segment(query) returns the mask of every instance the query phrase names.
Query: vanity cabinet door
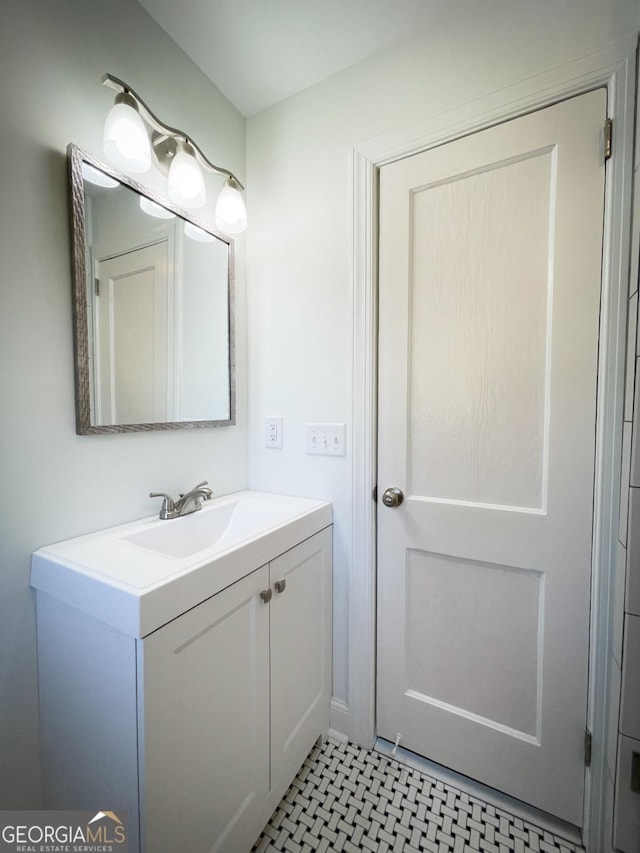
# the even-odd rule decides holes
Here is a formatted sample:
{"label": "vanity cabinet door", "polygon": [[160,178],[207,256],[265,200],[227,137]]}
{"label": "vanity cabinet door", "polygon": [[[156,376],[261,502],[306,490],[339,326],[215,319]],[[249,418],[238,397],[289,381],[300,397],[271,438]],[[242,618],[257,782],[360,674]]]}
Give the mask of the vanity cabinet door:
{"label": "vanity cabinet door", "polygon": [[142,849],[154,853],[174,853],[179,850],[201,853],[226,849],[241,828],[269,791],[269,607],[259,595],[270,587],[268,567],[263,567],[169,623],[139,643],[139,679],[140,715]]}
{"label": "vanity cabinet door", "polygon": [[328,731],[331,682],[331,615],[332,611],[331,528],[322,531],[274,560],[270,565],[273,596],[270,605],[271,627],[271,690],[272,702],[271,725],[271,789],[285,791],[320,734]]}

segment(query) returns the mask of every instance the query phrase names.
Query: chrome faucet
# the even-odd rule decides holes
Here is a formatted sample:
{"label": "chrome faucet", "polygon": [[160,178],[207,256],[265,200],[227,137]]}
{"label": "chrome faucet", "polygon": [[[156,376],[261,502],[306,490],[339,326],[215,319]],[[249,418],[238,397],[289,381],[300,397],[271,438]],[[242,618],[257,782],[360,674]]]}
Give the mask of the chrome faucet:
{"label": "chrome faucet", "polygon": [[174,501],[170,495],[160,492],[156,492],[150,493],[150,497],[162,497],[164,500],[158,517],[163,520],[175,518],[195,512],[202,508],[202,501],[210,500],[213,496],[213,492],[208,486],[208,481],[204,480],[188,492],[184,494],[180,494],[178,499]]}

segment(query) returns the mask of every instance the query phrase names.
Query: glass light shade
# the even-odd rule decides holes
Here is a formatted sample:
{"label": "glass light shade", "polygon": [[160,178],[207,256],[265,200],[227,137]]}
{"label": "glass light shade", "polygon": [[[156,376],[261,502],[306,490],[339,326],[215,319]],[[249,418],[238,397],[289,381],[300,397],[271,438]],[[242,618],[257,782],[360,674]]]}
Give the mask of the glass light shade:
{"label": "glass light shade", "polygon": [[82,162],[82,171],[83,179],[95,185],[107,188],[115,188],[120,184],[114,179],[100,170],[85,162]]}
{"label": "glass light shade", "polygon": [[195,225],[189,222],[185,222],[184,227],[184,234],[188,237],[199,242],[208,243],[215,242],[218,238]]}
{"label": "glass light shade", "polygon": [[247,227],[247,217],[245,204],[241,194],[233,181],[227,179],[218,197],[215,212],[215,220],[217,229],[228,234],[235,234],[244,232]]}
{"label": "glass light shade", "polygon": [[140,196],[139,205],[142,211],[153,217],[161,219],[171,219],[175,218],[175,214],[155,202],[144,196]]}
{"label": "glass light shade", "polygon": [[185,142],[180,142],[169,169],[168,182],[168,193],[170,200],[176,204],[186,208],[195,208],[203,206],[206,201],[206,192],[204,179],[200,168],[193,155],[193,148]]}
{"label": "glass light shade", "polygon": [[136,109],[127,103],[118,100],[107,116],[104,129],[103,142],[105,154],[113,164],[127,172],[145,172],[151,167],[151,150],[148,135],[142,119]]}

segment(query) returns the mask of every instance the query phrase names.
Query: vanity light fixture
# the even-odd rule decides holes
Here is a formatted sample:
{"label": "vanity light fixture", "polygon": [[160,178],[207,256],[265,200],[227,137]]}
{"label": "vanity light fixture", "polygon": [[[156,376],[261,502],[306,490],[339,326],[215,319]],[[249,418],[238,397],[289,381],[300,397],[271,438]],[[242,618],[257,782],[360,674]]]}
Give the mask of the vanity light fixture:
{"label": "vanity light fixture", "polygon": [[195,149],[186,141],[178,141],[176,153],[171,159],[168,176],[168,191],[169,199],[178,205],[189,208],[203,207],[206,200],[206,190],[203,176],[195,157]]}
{"label": "vanity light fixture", "polygon": [[130,172],[139,173],[147,171],[151,165],[151,148],[145,126],[139,113],[135,99],[128,92],[122,91],[116,97],[115,102],[107,117],[104,128],[103,145],[106,156],[119,168]]}
{"label": "vanity light fixture", "polygon": [[203,153],[194,140],[182,131],[162,123],[140,97],[126,82],[106,73],[101,82],[117,92],[114,105],[107,118],[104,135],[104,147],[106,156],[123,171],[138,172],[146,171],[153,163],[168,176],[168,194],[171,201],[184,208],[196,208],[205,205],[206,193],[202,170],[223,176],[225,181],[216,205],[216,226],[225,233],[236,234],[246,230],[246,209],[241,192],[244,188],[236,176],[228,170],[213,164]]}
{"label": "vanity light fixture", "polygon": [[226,180],[217,200],[215,214],[216,227],[224,233],[231,234],[241,233],[246,230],[247,224],[246,208],[238,187],[233,177],[226,178]]}

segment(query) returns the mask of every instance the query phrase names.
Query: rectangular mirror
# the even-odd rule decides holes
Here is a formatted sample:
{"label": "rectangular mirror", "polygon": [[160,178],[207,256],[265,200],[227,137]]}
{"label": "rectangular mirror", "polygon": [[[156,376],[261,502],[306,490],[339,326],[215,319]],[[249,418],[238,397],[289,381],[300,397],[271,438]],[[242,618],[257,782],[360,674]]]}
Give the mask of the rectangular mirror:
{"label": "rectangular mirror", "polygon": [[68,148],[71,200],[77,433],[86,434],[193,428],[235,424],[234,329],[234,269],[233,241],[72,144]]}

